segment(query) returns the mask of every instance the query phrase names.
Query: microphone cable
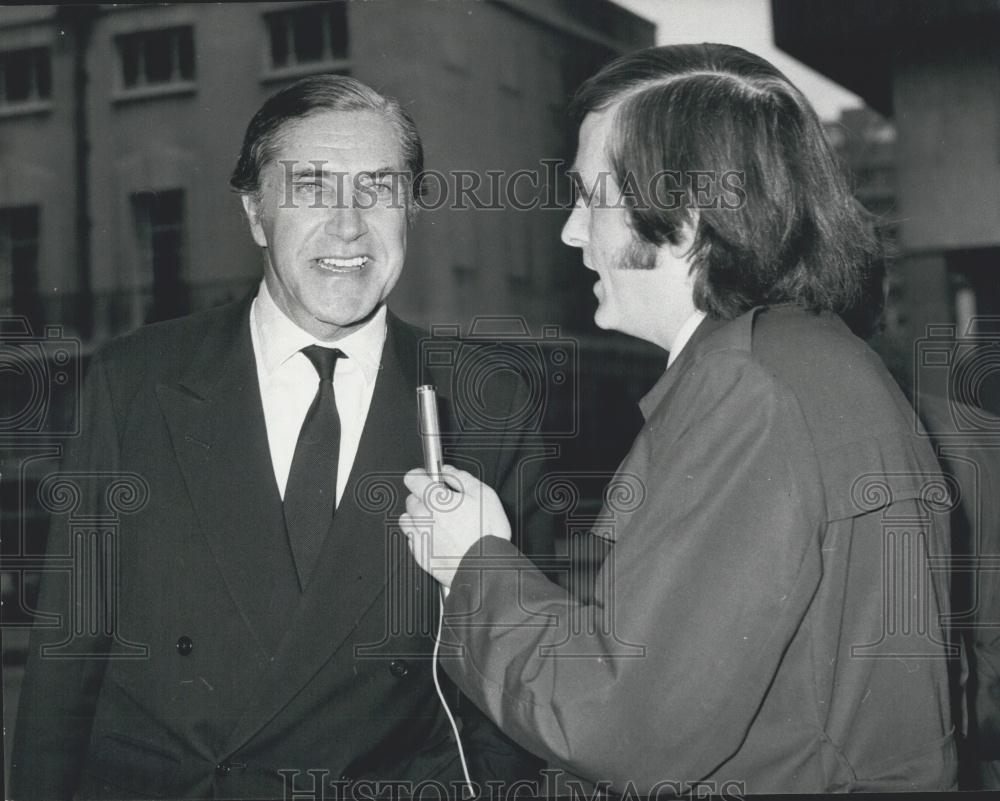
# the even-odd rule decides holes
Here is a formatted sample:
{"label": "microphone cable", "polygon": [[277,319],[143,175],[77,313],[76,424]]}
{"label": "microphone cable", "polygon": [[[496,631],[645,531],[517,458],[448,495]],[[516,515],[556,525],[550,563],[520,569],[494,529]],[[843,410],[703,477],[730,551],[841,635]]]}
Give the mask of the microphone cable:
{"label": "microphone cable", "polygon": [[432,677],[438,696],[445,711],[453,732],[457,746],[467,791],[467,798],[474,798],[476,793],[470,775],[464,749],[457,723],[448,705],[441,687],[438,675],[438,663],[443,625],[445,594],[443,586],[439,585],[440,597],[438,626],[432,658]]}

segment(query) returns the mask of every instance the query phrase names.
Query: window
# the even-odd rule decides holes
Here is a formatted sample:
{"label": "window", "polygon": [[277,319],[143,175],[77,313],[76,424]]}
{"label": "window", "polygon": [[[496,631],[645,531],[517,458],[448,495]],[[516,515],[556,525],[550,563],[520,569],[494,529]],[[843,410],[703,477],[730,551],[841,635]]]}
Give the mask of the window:
{"label": "window", "polygon": [[40,226],[40,210],[38,206],[28,206],[0,208],[0,288],[3,296],[9,298],[9,307],[13,314],[26,316],[37,332],[43,323],[38,274]]}
{"label": "window", "polygon": [[43,102],[48,101],[51,96],[51,72],[50,53],[47,47],[9,51],[0,53],[0,107]]}
{"label": "window", "polygon": [[190,83],[194,80],[195,74],[193,29],[188,26],[121,35],[117,39],[121,63],[121,85],[126,91],[152,87]]}
{"label": "window", "polygon": [[348,49],[346,15],[346,4],[341,1],[320,6],[309,6],[264,15],[269,37],[270,68],[277,71],[347,60]]}
{"label": "window", "polygon": [[142,192],[132,195],[132,204],[137,241],[142,263],[151,279],[151,297],[147,306],[145,321],[150,322],[173,318],[188,312],[188,291],[184,279],[184,233],[184,194],[182,190],[169,190],[158,192]]}

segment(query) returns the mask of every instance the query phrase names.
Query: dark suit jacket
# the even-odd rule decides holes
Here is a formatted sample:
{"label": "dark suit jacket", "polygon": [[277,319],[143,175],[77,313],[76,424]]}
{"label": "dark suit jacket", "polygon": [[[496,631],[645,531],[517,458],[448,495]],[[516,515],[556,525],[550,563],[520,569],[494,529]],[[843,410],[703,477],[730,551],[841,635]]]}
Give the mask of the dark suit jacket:
{"label": "dark suit jacket", "polygon": [[[85,558],[72,589],[65,574],[44,575],[38,608],[63,615],[60,626],[34,630],[18,719],[12,778],[15,798],[226,797],[282,797],[287,780],[308,791],[319,780],[457,780],[461,775],[450,730],[433,688],[430,659],[438,617],[437,586],[419,570],[394,526],[406,498],[401,475],[422,463],[415,408],[415,386],[435,379],[418,370],[418,332],[390,315],[382,363],[353,471],[307,589],[299,594],[269,453],[250,336],[248,300],[142,329],[107,345],[92,360],[82,402],[82,436],[70,446],[62,469],[81,489],[73,520],[107,513],[109,476],[132,475],[139,487],[111,545],[102,545],[95,582],[103,589],[90,601],[77,590],[87,582]],[[453,449],[448,459],[501,487],[504,499],[520,522],[519,535],[530,553],[548,552],[551,539],[520,500],[520,482],[533,481],[532,436],[516,433]],[[537,766],[466,702],[463,734],[475,781],[523,776]],[[486,404],[497,419],[523,404],[523,386],[500,375]],[[64,513],[53,518],[48,553],[56,557],[82,547],[78,528]],[[85,630],[42,657],[40,649],[65,641],[87,603],[98,606],[98,631]],[[446,431],[455,426],[448,409],[448,375],[438,375]],[[59,658],[75,652],[91,658]]]}
{"label": "dark suit jacket", "polygon": [[442,663],[451,676],[510,736],[558,766],[591,780],[650,793],[705,780],[723,794],[865,790],[930,790],[954,786],[955,758],[944,644],[938,615],[947,611],[947,499],[933,452],[914,428],[912,411],[875,354],[837,319],[787,307],[752,311],[729,323],[705,321],[641,405],[647,421],[612,484],[598,532],[615,541],[594,582],[593,603],[582,605],[546,580],[509,543],[487,537],[482,558],[473,551],[463,559],[445,606],[447,639],[465,647],[464,657]]}

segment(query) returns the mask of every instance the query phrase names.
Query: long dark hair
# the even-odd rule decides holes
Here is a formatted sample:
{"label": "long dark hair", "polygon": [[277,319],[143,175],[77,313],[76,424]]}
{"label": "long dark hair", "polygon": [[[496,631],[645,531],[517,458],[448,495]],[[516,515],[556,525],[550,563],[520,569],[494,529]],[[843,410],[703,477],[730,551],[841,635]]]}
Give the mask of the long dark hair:
{"label": "long dark hair", "polygon": [[[810,104],[779,70],[765,60],[742,49],[718,43],[650,48],[615,59],[579,88],[571,109],[579,122],[589,113],[617,106],[608,159],[620,188],[628,183],[640,191],[628,197],[630,223],[641,240],[657,245],[676,243],[680,225],[691,220],[695,208],[698,221],[693,245],[696,306],[716,318],[730,319],[755,306],[791,302],[809,310],[837,312],[858,334],[867,335],[876,327],[883,305],[884,262],[870,217],[851,195],[842,169]],[[688,181],[681,202],[665,204],[642,191],[664,170],[686,177],[699,172],[718,182],[725,176],[738,190],[717,206],[700,202]]]}

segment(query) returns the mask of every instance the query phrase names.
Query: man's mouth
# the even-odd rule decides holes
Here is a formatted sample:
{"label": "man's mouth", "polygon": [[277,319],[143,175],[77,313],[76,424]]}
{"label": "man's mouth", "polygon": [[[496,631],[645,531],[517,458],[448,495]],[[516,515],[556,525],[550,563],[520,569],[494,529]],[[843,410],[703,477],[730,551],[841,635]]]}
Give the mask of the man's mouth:
{"label": "man's mouth", "polygon": [[322,269],[330,272],[343,274],[357,272],[363,269],[369,261],[368,256],[357,256],[349,258],[323,257],[315,260],[316,264]]}

